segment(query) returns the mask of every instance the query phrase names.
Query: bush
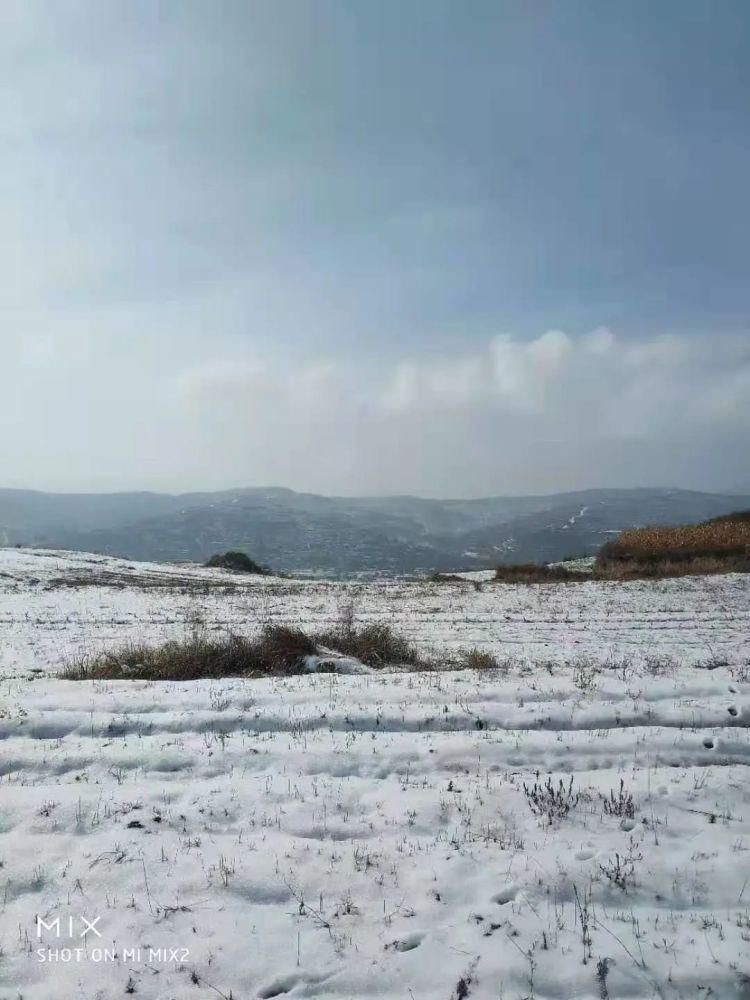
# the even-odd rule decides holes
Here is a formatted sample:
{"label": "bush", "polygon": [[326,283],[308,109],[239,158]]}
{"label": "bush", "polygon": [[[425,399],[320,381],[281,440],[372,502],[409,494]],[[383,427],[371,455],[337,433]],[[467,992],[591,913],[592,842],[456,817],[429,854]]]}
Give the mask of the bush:
{"label": "bush", "polygon": [[524,782],[523,790],[530,808],[535,815],[546,820],[550,826],[554,821],[564,819],[578,804],[580,795],[573,792],[573,778],[572,774],[567,787],[561,778],[557,787],[553,783],[550,775],[545,784],[540,784],[538,771],[537,778],[533,786],[529,787]]}
{"label": "bush", "polygon": [[499,669],[500,665],[497,659],[492,652],[486,650],[482,650],[477,647],[473,647],[465,652],[463,659],[463,664],[467,669],[478,670],[486,670]]}
{"label": "bush", "polygon": [[342,625],[318,634],[316,640],[318,644],[356,658],[370,666],[377,667],[386,664],[403,664],[419,667],[428,667],[427,663],[422,661],[416,649],[404,637],[397,634],[386,624],[372,624],[357,628],[349,624]]}
{"label": "bush", "polygon": [[196,679],[297,673],[302,672],[304,656],[317,652],[315,643],[298,629],[275,626],[266,628],[259,636],[249,638],[232,635],[219,638],[207,638],[199,634],[183,641],[171,641],[156,647],[139,644],[133,644],[114,651],[83,658],[70,665],[63,673],[63,678],[72,680],[105,679],[192,680]]}
{"label": "bush", "polygon": [[208,678],[286,675],[305,672],[305,656],[316,654],[322,646],[356,658],[373,667],[407,664],[418,669],[429,669],[433,664],[422,659],[405,638],[396,634],[386,625],[370,625],[360,629],[342,628],[311,636],[298,628],[283,626],[268,626],[259,635],[251,637],[232,635],[216,638],[198,634],[181,641],[169,641],[160,646],[132,644],[113,651],[84,657],[68,665],[61,677],[71,680],[113,679],[181,681]]}
{"label": "bush", "polygon": [[603,804],[604,812],[609,815],[627,819],[633,819],[635,815],[636,805],[632,793],[628,792],[625,788],[623,779],[621,779],[617,796],[615,795],[614,790],[610,790],[609,797],[599,794]]}
{"label": "bush", "polygon": [[494,579],[498,582],[511,583],[532,583],[580,581],[588,578],[584,575],[570,570],[563,566],[552,566],[544,564],[525,563],[517,564],[502,564],[497,566]]}
{"label": "bush", "polygon": [[215,554],[210,557],[204,565],[210,568],[220,568],[237,572],[264,575],[268,575],[271,571],[266,567],[262,566],[249,557],[246,553],[239,551],[228,551],[222,554]]}
{"label": "bush", "polygon": [[300,667],[304,657],[317,653],[317,644],[300,629],[284,626],[268,626],[264,630],[257,645],[258,668],[267,673],[294,672]]}

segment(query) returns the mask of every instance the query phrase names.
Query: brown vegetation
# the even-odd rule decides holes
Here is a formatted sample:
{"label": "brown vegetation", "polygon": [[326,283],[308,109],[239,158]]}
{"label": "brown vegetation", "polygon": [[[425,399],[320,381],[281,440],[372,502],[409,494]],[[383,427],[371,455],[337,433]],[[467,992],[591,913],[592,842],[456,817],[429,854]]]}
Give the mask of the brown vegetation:
{"label": "brown vegetation", "polygon": [[495,581],[509,583],[580,582],[593,579],[618,581],[733,572],[750,572],[750,510],[723,516],[695,525],[647,527],[623,531],[617,538],[602,547],[590,573],[577,572],[560,565],[513,564],[497,566]]}
{"label": "brown vegetation", "polygon": [[508,664],[499,662],[491,652],[477,648],[453,651],[445,655],[423,655],[405,638],[383,624],[370,624],[359,628],[343,624],[310,637],[300,629],[283,626],[266,627],[260,634],[250,637],[227,635],[218,638],[195,634],[180,641],[170,641],[158,646],[132,644],[113,651],[82,657],[70,663],[61,676],[68,680],[136,680],[183,681],[205,678],[278,676],[305,673],[305,657],[316,653],[323,656],[331,652],[355,658],[373,668],[408,667],[415,670],[462,669],[507,671]]}
{"label": "brown vegetation", "polygon": [[722,559],[732,557],[747,557],[750,552],[750,518],[741,518],[735,515],[694,525],[640,528],[622,532],[617,539],[604,546],[599,555],[599,562],[633,561],[648,563],[689,561],[697,558]]}
{"label": "brown vegetation", "polygon": [[495,656],[492,652],[474,647],[464,653],[460,664],[467,669],[480,670],[499,670],[503,668]]}
{"label": "brown vegetation", "polygon": [[378,667],[387,664],[406,664],[412,666],[424,665],[416,649],[402,636],[395,633],[387,624],[369,624],[358,628],[351,625],[344,624],[316,635],[315,640],[318,645],[358,659],[369,666]]}
{"label": "brown vegetation", "polygon": [[602,578],[615,579],[638,577],[657,577],[729,572],[750,572],[750,512],[740,512],[693,525],[649,527],[625,531],[601,549],[595,565],[595,575]]}
{"label": "brown vegetation", "polygon": [[436,665],[422,658],[408,641],[385,625],[368,625],[361,628],[341,626],[311,637],[300,629],[283,626],[268,626],[258,636],[227,635],[215,638],[197,634],[178,641],[170,641],[158,646],[132,644],[113,651],[80,658],[69,665],[61,676],[71,680],[104,679],[161,680],[188,680],[237,676],[261,676],[286,675],[305,672],[304,658],[325,649],[356,658],[372,667],[406,665],[420,669],[430,669]]}
{"label": "brown vegetation", "polygon": [[222,554],[218,553],[211,556],[204,565],[209,568],[219,568],[239,573],[244,573],[260,575],[270,575],[270,569],[259,564],[245,553],[240,551],[228,551]]}
{"label": "brown vegetation", "polygon": [[274,626],[267,628],[257,637],[231,635],[218,638],[195,635],[180,641],[170,641],[158,646],[132,644],[113,651],[84,657],[70,664],[61,676],[70,680],[105,679],[187,680],[239,676],[256,676],[302,672],[304,656],[317,652],[314,642],[298,629]]}
{"label": "brown vegetation", "polygon": [[581,581],[590,578],[585,574],[573,571],[563,566],[529,563],[520,563],[518,564],[501,564],[496,567],[494,578],[496,582],[511,583],[535,583]]}

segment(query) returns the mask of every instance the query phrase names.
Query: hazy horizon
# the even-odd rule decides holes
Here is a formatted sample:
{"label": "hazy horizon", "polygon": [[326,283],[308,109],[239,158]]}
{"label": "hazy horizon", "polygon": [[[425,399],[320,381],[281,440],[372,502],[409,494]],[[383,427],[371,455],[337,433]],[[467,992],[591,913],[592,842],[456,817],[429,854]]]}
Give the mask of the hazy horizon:
{"label": "hazy horizon", "polygon": [[433,500],[446,502],[496,499],[519,499],[570,494],[610,491],[648,491],[663,492],[674,491],[699,492],[725,496],[744,496],[750,493],[750,485],[739,484],[726,489],[692,490],[686,487],[661,484],[650,486],[637,485],[631,486],[583,486],[568,490],[533,493],[503,493],[464,495],[420,494],[400,492],[386,493],[338,493],[297,490],[278,484],[269,484],[254,486],[231,486],[210,490],[198,488],[181,491],[133,489],[93,491],[81,490],[64,491],[0,485],[0,492],[30,492],[51,496],[107,496],[130,495],[192,496],[242,492],[286,491],[301,494],[315,495],[331,499],[393,499],[406,498],[420,500]]}
{"label": "hazy horizon", "polygon": [[1,468],[7,485],[59,491],[210,490],[263,481],[321,494],[460,496],[520,495],[571,491],[590,481],[724,491],[750,479],[750,286],[747,263],[750,159],[750,6],[735,0],[712,7],[696,0],[602,6],[590,0],[528,4],[483,0],[471,4],[349,0],[183,3],[8,0],[0,10],[2,223],[0,377]]}

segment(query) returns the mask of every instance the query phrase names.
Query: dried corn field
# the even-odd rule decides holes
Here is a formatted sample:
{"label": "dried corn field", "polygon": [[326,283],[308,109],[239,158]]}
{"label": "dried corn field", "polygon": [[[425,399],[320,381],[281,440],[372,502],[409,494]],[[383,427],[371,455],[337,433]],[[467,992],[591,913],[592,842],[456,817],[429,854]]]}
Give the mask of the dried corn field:
{"label": "dried corn field", "polygon": [[600,562],[616,561],[656,562],[665,560],[682,561],[697,559],[723,559],[732,558],[747,559],[750,552],[750,519],[739,517],[733,518],[723,518],[694,525],[650,527],[628,530],[621,533],[618,538],[603,548],[600,557]]}

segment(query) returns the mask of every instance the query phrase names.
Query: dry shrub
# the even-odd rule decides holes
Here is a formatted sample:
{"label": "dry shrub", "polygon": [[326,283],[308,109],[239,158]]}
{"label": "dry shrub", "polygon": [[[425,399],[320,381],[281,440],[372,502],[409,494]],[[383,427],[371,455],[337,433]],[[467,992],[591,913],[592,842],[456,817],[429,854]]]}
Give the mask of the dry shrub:
{"label": "dry shrub", "polygon": [[192,680],[196,679],[301,672],[303,657],[316,651],[316,645],[300,630],[283,627],[268,627],[256,638],[231,635],[218,638],[208,638],[200,634],[181,641],[169,641],[159,646],[132,644],[113,651],[82,658],[69,665],[61,676],[71,680],[103,679]]}
{"label": "dry shrub", "polygon": [[496,657],[491,652],[474,647],[463,654],[463,666],[468,669],[477,670],[499,669],[500,665]]}
{"label": "dry shrub", "polygon": [[542,784],[539,779],[539,772],[537,772],[535,784],[529,788],[524,781],[523,790],[530,808],[536,815],[545,819],[550,826],[557,820],[563,819],[577,806],[581,795],[573,792],[573,775],[571,775],[567,787],[561,778],[557,786],[553,784],[551,776],[548,776],[546,783]]}
{"label": "dry shrub", "polygon": [[264,575],[269,575],[271,571],[266,567],[262,566],[249,557],[246,553],[239,551],[228,551],[222,554],[218,553],[211,556],[204,565],[209,568],[219,568],[241,573]]}
{"label": "dry shrub", "polygon": [[304,672],[304,657],[317,653],[321,645],[356,658],[371,666],[407,665],[428,670],[433,664],[421,658],[414,647],[403,637],[395,633],[386,625],[373,624],[362,628],[342,627],[311,637],[300,629],[284,626],[268,626],[258,636],[248,637],[233,635],[209,638],[199,632],[182,641],[169,641],[159,646],[132,644],[115,650],[81,658],[68,665],[62,674],[63,678],[73,680],[103,679],[164,680],[177,681],[238,676],[264,676]]}
{"label": "dry shrub", "polygon": [[333,649],[345,655],[353,657],[370,666],[376,667],[388,664],[403,664],[425,668],[430,665],[421,659],[415,647],[404,637],[396,633],[386,624],[370,624],[358,628],[347,623],[317,634],[315,638],[318,645]]}
{"label": "dry shrub", "polygon": [[266,672],[292,672],[299,667],[305,656],[317,653],[317,646],[314,640],[309,637],[300,629],[284,626],[267,626],[262,632],[258,646],[259,667]]}
{"label": "dry shrub", "polygon": [[657,562],[603,562],[596,566],[593,579],[619,581],[659,579],[692,575],[707,575],[729,573],[741,573],[750,572],[750,557],[734,556],[725,558],[699,557],[674,561],[664,559]]}
{"label": "dry shrub", "polygon": [[572,571],[563,566],[558,565],[552,566],[544,564],[526,563],[517,564],[501,564],[496,567],[494,581],[508,583],[535,583],[581,581],[589,578],[586,575]]}

